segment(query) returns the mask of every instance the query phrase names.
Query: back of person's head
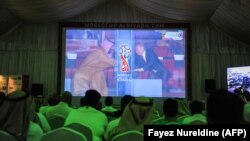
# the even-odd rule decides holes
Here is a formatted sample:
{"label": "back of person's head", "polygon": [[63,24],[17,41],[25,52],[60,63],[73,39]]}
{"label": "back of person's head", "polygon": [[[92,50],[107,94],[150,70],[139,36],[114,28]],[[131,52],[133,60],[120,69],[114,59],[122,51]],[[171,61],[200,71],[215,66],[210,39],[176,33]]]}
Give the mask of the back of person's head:
{"label": "back of person's head", "polygon": [[120,104],[122,112],[123,112],[125,108],[128,104],[130,102],[134,99],[134,97],[130,95],[124,95],[121,100],[121,103]]}
{"label": "back of person's head", "polygon": [[236,95],[228,93],[226,90],[218,90],[208,96],[207,103],[207,120],[208,124],[240,124],[243,120],[243,112],[244,104],[242,100]]}
{"label": "back of person's head", "polygon": [[85,93],[85,104],[86,106],[90,106],[97,109],[98,108],[101,96],[99,92],[97,90],[89,89],[91,90],[87,90]]}
{"label": "back of person's head", "polygon": [[66,103],[70,106],[71,106],[72,96],[72,95],[69,91],[65,91],[62,95],[61,98],[61,102],[65,102]]}
{"label": "back of person's head", "polygon": [[237,95],[242,93],[241,89],[240,88],[236,88],[233,93]]}
{"label": "back of person's head", "polygon": [[202,102],[198,101],[192,101],[189,105],[189,110],[190,108],[191,115],[198,114],[202,113],[203,109],[203,107],[204,107]]}
{"label": "back of person's head", "polygon": [[167,99],[164,101],[163,108],[163,112],[166,118],[167,117],[176,117],[178,113],[178,102],[176,100],[172,99]]}
{"label": "back of person's head", "polygon": [[4,92],[0,92],[0,106],[1,106],[5,99],[5,93]]}
{"label": "back of person's head", "polygon": [[111,96],[107,96],[105,99],[105,105],[108,106],[112,106],[113,104],[113,98]]}
{"label": "back of person's head", "polygon": [[114,135],[125,132],[126,131],[135,130],[140,131],[142,132],[144,128],[144,125],[151,124],[153,119],[154,104],[153,99],[151,99],[144,97],[139,97],[134,99],[126,106],[126,107],[121,117],[119,124],[113,131],[113,135]]}
{"label": "back of person's head", "polygon": [[126,109],[132,113],[133,120],[134,118],[138,118],[134,120],[136,123],[141,122],[145,123],[144,122],[148,123],[152,121],[143,121],[146,120],[151,120],[153,119],[149,119],[153,117],[154,105],[153,99],[148,98],[144,97],[138,97],[134,99],[133,99],[128,105],[125,110],[126,110]]}
{"label": "back of person's head", "polygon": [[53,106],[57,105],[60,101],[58,96],[57,95],[53,95],[48,98],[48,102],[49,106]]}
{"label": "back of person's head", "polygon": [[82,107],[86,106],[85,103],[85,97],[82,97],[80,100],[80,106]]}
{"label": "back of person's head", "polygon": [[0,129],[8,132],[16,137],[17,139],[22,140],[26,140],[28,129],[30,121],[30,104],[29,95],[23,91],[15,91],[13,92],[8,94],[5,99],[0,108]]}

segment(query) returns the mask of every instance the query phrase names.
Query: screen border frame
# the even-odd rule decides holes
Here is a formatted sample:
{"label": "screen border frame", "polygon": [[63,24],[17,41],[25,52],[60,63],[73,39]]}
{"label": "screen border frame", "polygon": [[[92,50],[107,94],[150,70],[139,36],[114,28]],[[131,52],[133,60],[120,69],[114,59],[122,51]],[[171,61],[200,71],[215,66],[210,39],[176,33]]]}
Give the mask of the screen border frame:
{"label": "screen border frame", "polygon": [[57,77],[57,94],[59,95],[64,91],[63,87],[64,83],[62,83],[64,78],[65,72],[64,68],[63,67],[65,63],[64,58],[65,60],[65,56],[63,50],[63,32],[64,28],[97,28],[114,29],[118,28],[123,29],[174,29],[178,28],[185,29],[186,31],[186,49],[185,53],[186,57],[186,69],[185,71],[186,75],[185,79],[186,91],[186,99],[188,100],[192,100],[192,89],[191,82],[192,84],[191,69],[191,27],[190,23],[121,23],[116,23],[96,22],[59,22],[58,31],[58,62],[57,66],[58,70]]}

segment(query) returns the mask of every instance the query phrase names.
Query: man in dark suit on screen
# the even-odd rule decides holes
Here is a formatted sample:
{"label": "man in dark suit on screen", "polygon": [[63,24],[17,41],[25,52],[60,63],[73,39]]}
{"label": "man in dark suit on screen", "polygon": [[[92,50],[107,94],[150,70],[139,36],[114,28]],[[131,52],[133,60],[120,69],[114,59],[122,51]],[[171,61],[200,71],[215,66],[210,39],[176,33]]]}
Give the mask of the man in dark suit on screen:
{"label": "man in dark suit on screen", "polygon": [[135,58],[135,67],[134,71],[139,72],[147,71],[150,72],[149,79],[158,78],[158,79],[161,78],[162,80],[163,87],[164,89],[162,90],[166,91],[167,87],[167,82],[168,74],[169,74],[167,70],[163,65],[158,58],[158,57],[152,49],[151,50],[146,48],[145,47],[143,44],[139,43],[140,44],[136,44],[136,46],[135,53],[136,51]]}

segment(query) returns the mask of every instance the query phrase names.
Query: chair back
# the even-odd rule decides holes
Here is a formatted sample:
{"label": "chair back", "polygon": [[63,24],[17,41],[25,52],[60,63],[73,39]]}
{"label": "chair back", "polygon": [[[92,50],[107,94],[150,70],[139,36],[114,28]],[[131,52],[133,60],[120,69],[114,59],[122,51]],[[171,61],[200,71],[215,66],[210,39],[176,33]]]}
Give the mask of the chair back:
{"label": "chair back", "polygon": [[195,120],[191,122],[190,121],[190,125],[204,125],[207,124],[203,121],[199,120]]}
{"label": "chair back", "polygon": [[42,136],[40,141],[58,141],[56,140],[61,141],[87,141],[86,137],[80,133],[74,130],[67,128],[63,127],[61,128],[60,128],[50,131]]}
{"label": "chair back", "polygon": [[59,128],[64,126],[65,118],[58,116],[54,116],[56,117],[50,118],[48,119],[47,117],[47,120],[51,128],[51,130]]}
{"label": "chair back", "polygon": [[144,136],[142,132],[134,130],[130,130],[132,131],[127,131],[116,135],[116,136],[113,137],[111,141],[129,141],[127,140],[132,141],[142,141],[144,140]]}
{"label": "chair back", "polygon": [[185,115],[178,117],[177,120],[178,123],[182,123],[185,118],[189,117],[189,115]]}
{"label": "chair back", "polygon": [[160,117],[158,118],[153,120],[152,123],[153,124],[154,124],[160,121],[166,119],[164,117]]}
{"label": "chair back", "polygon": [[90,128],[81,124],[77,123],[73,123],[71,124],[70,124],[66,126],[65,127],[65,128],[69,128],[73,130],[77,131],[82,134],[86,137],[87,141],[92,141],[93,139],[93,134]]}
{"label": "chair back", "polygon": [[17,141],[17,139],[15,137],[4,131],[0,130],[0,141]]}
{"label": "chair back", "polygon": [[176,122],[169,122],[164,125],[182,125],[180,123]]}

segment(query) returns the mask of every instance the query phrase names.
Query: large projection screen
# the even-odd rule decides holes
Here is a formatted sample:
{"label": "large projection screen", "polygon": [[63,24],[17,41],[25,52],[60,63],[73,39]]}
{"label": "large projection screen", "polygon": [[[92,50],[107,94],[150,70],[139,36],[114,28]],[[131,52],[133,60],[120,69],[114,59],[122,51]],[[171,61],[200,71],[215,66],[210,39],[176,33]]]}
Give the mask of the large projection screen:
{"label": "large projection screen", "polygon": [[73,96],[84,96],[87,89],[95,89],[99,91],[102,96],[121,96],[125,95],[153,97],[165,97],[186,98],[187,94],[187,47],[187,34],[187,26],[174,26],[169,27],[165,24],[121,24],[82,23],[80,26],[65,26],[61,28],[61,44],[61,66],[62,72],[60,73],[61,77],[61,85],[64,91],[70,91]]}

